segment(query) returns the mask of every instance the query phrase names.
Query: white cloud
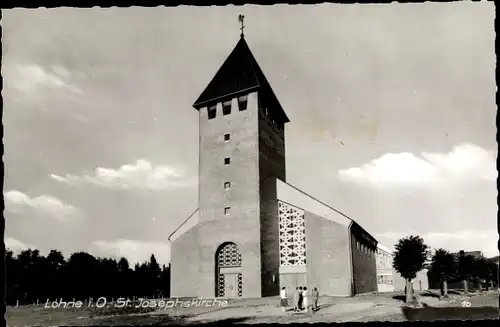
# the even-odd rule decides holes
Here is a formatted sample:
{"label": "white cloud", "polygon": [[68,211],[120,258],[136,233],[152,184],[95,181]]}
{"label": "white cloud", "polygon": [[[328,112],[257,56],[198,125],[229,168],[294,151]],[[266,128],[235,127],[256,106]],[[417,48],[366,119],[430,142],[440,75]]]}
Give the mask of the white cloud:
{"label": "white cloud", "polygon": [[193,178],[185,178],[175,171],[170,167],[160,165],[155,167],[146,160],[138,160],[134,165],[124,165],[117,169],[104,168],[98,167],[92,175],[86,174],[82,176],[68,175],[63,177],[55,174],[51,174],[52,179],[72,185],[76,185],[84,182],[88,182],[103,187],[114,189],[144,188],[149,189],[166,189],[190,186],[193,185]]}
{"label": "white cloud", "polygon": [[420,185],[424,186],[439,185],[452,185],[458,182],[477,180],[495,181],[497,177],[496,160],[496,153],[471,144],[466,143],[454,147],[449,153],[421,153],[420,157],[410,153],[389,153],[361,166],[339,171],[338,176],[344,180],[379,186],[392,185]]}
{"label": "white cloud", "polygon": [[444,232],[419,233],[415,231],[401,232],[390,232],[378,234],[376,236],[386,246],[392,249],[394,248],[394,244],[401,238],[413,235],[418,235],[423,238],[425,243],[430,246],[433,250],[439,248],[443,248],[451,252],[457,252],[461,250],[470,251],[482,251],[485,256],[490,257],[498,255],[497,242],[499,236],[496,229],[476,230],[468,229],[470,230],[463,230]]}
{"label": "white cloud", "polygon": [[13,238],[7,237],[5,240],[5,245],[6,249],[8,249],[14,252],[14,253],[18,253],[24,250],[29,249],[37,249],[37,247],[33,245],[24,243],[20,241]]}
{"label": "white cloud", "polygon": [[12,69],[7,69],[8,78],[6,78],[6,86],[12,87],[18,91],[27,94],[35,94],[47,89],[56,89],[81,93],[81,91],[77,86],[73,85],[69,82],[71,75],[66,69],[60,66],[53,66],[53,72],[49,72],[39,65],[33,64],[14,64]]}
{"label": "white cloud", "polygon": [[5,199],[6,211],[13,213],[18,213],[39,214],[55,218],[62,221],[66,221],[70,219],[78,217],[80,213],[78,209],[68,204],[63,203],[62,201],[54,197],[44,195],[32,198],[26,194],[12,189],[4,194]]}
{"label": "white cloud", "polygon": [[101,255],[106,256],[112,256],[118,259],[121,257],[126,257],[131,265],[137,263],[142,263],[149,260],[152,254],[154,254],[156,259],[160,265],[163,264],[167,264],[170,260],[170,246],[168,243],[139,241],[135,240],[118,239],[114,241],[96,241],[92,243],[96,251],[91,252],[97,252]]}

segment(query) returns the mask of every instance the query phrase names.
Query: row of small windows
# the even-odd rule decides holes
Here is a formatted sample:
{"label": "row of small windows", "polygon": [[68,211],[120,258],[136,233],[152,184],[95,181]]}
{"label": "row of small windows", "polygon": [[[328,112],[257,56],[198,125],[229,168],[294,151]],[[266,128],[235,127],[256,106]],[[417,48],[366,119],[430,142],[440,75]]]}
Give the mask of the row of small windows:
{"label": "row of small windows", "polygon": [[356,243],[356,247],[358,251],[362,253],[367,254],[373,257],[375,256],[375,251],[372,249],[371,249],[365,245],[360,243],[358,240]]}
{"label": "row of small windows", "polygon": [[[224,214],[226,215],[230,215],[231,213],[231,206],[230,208],[229,206],[224,208]],[[224,184],[224,188],[225,190],[229,190],[231,187],[231,182],[225,182]]]}
{"label": "row of small windows", "polygon": [[393,285],[393,281],[392,276],[388,275],[378,275],[377,278],[377,282],[378,284]]}
{"label": "row of small windows", "polygon": [[379,251],[378,252],[378,256],[377,254],[378,259],[378,263],[383,266],[390,266],[391,264],[391,256],[383,252]]}
{"label": "row of small windows", "polygon": [[[224,183],[224,188],[226,191],[230,189],[231,187],[231,182],[227,181],[225,182]],[[226,215],[230,215],[231,213],[231,207],[225,207],[224,210],[224,214]],[[230,157],[226,157],[225,159],[224,157],[224,163],[225,165],[229,165],[231,161],[231,159]],[[227,134],[224,134],[224,141],[227,142],[231,139],[229,138],[231,138],[229,133],[225,133]],[[229,113],[230,111],[230,105],[231,103],[229,101]],[[225,109],[224,105],[223,104],[223,114]],[[226,110],[227,112],[227,108],[226,106]]]}
{"label": "row of small windows", "polygon": [[[238,107],[239,111],[243,111],[247,109],[248,103],[248,96],[246,95],[238,98]],[[222,111],[223,115],[228,115],[231,113],[232,107],[232,101],[227,101],[222,103]],[[213,105],[208,108],[208,119],[213,119],[216,117],[217,111],[217,105]]]}

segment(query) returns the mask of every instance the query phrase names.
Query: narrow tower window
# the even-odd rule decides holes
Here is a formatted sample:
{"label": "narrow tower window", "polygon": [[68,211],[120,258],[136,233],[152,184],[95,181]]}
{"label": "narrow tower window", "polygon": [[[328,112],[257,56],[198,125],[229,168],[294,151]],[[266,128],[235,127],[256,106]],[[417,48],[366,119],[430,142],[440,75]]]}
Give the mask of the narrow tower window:
{"label": "narrow tower window", "polygon": [[230,158],[228,157],[224,159],[224,163],[225,165],[229,165],[230,163]]}
{"label": "narrow tower window", "polygon": [[228,102],[224,102],[222,106],[223,115],[229,115],[231,112],[231,101],[226,101]]}
{"label": "narrow tower window", "polygon": [[229,207],[225,207],[224,210],[224,214],[226,215],[230,215],[231,208]]}
{"label": "narrow tower window", "polygon": [[228,133],[226,134],[224,134],[224,141],[226,141],[226,142],[230,140],[230,134]]}
{"label": "narrow tower window", "polygon": [[208,108],[208,119],[212,119],[216,117],[216,106],[212,106]]}
{"label": "narrow tower window", "polygon": [[231,182],[225,182],[224,184],[224,188],[225,190],[229,190],[231,187]]}
{"label": "narrow tower window", "polygon": [[243,111],[247,109],[248,100],[248,96],[246,95],[238,98],[238,103],[240,112],[241,111]]}

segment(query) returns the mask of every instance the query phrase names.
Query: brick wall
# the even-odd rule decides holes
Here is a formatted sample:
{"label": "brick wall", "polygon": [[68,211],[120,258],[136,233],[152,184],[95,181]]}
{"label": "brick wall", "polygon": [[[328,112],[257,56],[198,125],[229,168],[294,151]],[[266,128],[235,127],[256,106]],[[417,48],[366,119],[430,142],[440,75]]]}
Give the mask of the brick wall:
{"label": "brick wall", "polygon": [[351,285],[352,281],[349,248],[349,232],[348,227],[325,219],[310,212],[305,211],[306,226],[307,258],[307,286],[310,291],[316,286],[322,295],[342,296],[347,296],[351,295]]}
{"label": "brick wall", "polygon": [[[372,242],[369,241],[355,229],[351,228],[351,238],[352,260],[353,266],[354,288],[354,293],[357,294],[372,292],[377,291],[377,274],[375,253],[376,249],[376,244],[369,244]],[[358,250],[357,242],[367,247],[370,251],[366,253],[359,249]]]}
{"label": "brick wall", "polygon": [[[259,146],[257,93],[248,94],[247,110],[239,111],[237,99],[233,99],[230,114],[223,116],[221,103],[217,104],[216,118],[208,119],[207,107],[200,109],[200,115],[199,214],[198,225],[172,243],[172,295],[211,297],[215,295],[216,283],[216,252],[219,246],[226,242],[232,242],[237,245],[242,256],[242,277],[243,297],[261,297],[261,284],[260,204],[259,181]],[[224,182],[231,182],[230,190],[224,188]],[[223,164],[226,157],[232,158],[229,165]],[[223,139],[227,132],[230,136],[229,140]],[[226,214],[224,208],[230,207],[230,213]],[[184,278],[192,274],[194,278]]]}
{"label": "brick wall", "polygon": [[262,296],[272,296],[279,295],[279,225],[276,178],[283,180],[286,178],[285,152],[284,135],[284,124],[278,124],[275,115],[276,111],[271,108],[266,108],[269,104],[265,102],[263,98],[259,97],[258,101],[259,123],[259,161],[260,197],[261,201],[260,206],[261,213],[260,217],[261,227],[262,289]]}
{"label": "brick wall", "polygon": [[269,178],[262,181],[261,186],[261,227],[260,231],[261,235],[261,247],[262,269],[261,277],[262,279],[262,296],[272,296],[279,295],[279,267],[280,263],[279,254],[279,227],[278,204],[276,197],[276,183],[274,178]]}
{"label": "brick wall", "polygon": [[215,296],[215,275],[216,271],[215,254],[219,246],[226,242],[230,242],[235,243],[238,247],[242,257],[243,297],[261,297],[261,281],[260,276],[261,266],[260,243],[259,239],[260,233],[260,225],[257,219],[237,218],[233,217],[232,219],[226,219],[200,223],[198,227],[199,229],[198,238],[200,246],[199,281],[199,296]]}
{"label": "brick wall", "polygon": [[171,297],[183,297],[196,296],[198,293],[199,266],[198,265],[200,258],[199,259],[198,227],[194,226],[173,242],[171,244],[171,278],[170,282],[171,286]]}
{"label": "brick wall", "polygon": [[261,179],[265,179],[270,176],[272,176],[284,181],[286,180],[285,148],[284,137],[284,123],[278,123],[273,116],[274,111],[271,109],[266,110],[266,103],[265,103],[259,99],[259,119],[259,171]]}
{"label": "brick wall", "polygon": [[[217,104],[217,114],[215,118],[208,120],[207,108],[200,109],[200,127],[199,200],[200,222],[214,220],[239,218],[258,219],[260,213],[259,204],[259,151],[257,93],[248,94],[248,101],[247,110],[239,111],[237,99],[233,99],[231,113],[225,117],[222,113],[222,103]],[[224,216],[224,207],[231,207],[231,215]],[[230,190],[224,190],[224,182],[231,182]],[[230,158],[230,165],[224,165],[224,158]],[[230,141],[223,140],[225,133],[230,135]]]}
{"label": "brick wall", "polygon": [[200,223],[185,233],[172,243],[171,250],[172,271],[171,276],[171,293],[173,297],[189,297],[193,296],[206,297],[215,297],[216,281],[216,252],[220,245],[226,242],[231,242],[237,245],[242,257],[243,297],[261,297],[261,254],[259,238],[260,234],[260,225],[257,220],[248,220],[244,218],[234,218]]}

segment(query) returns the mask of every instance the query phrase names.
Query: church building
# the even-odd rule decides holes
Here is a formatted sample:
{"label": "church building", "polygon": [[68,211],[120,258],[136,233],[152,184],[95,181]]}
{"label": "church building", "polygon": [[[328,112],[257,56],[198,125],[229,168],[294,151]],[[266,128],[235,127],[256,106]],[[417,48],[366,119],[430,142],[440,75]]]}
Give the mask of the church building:
{"label": "church building", "polygon": [[279,290],[284,286],[290,291],[298,286],[317,287],[321,295],[344,296],[377,291],[376,251],[378,242],[356,222],[344,214],[288,183],[286,177],[285,126],[290,120],[249,48],[243,34],[235,47],[193,106],[199,113],[199,208],[168,238],[171,242],[171,297],[236,297],[255,298],[279,295]]}

